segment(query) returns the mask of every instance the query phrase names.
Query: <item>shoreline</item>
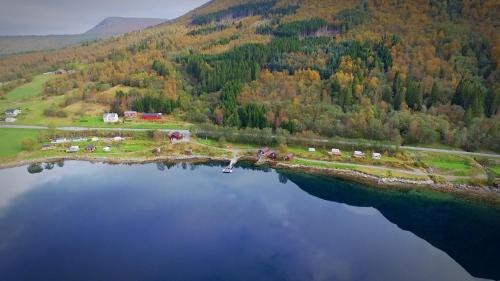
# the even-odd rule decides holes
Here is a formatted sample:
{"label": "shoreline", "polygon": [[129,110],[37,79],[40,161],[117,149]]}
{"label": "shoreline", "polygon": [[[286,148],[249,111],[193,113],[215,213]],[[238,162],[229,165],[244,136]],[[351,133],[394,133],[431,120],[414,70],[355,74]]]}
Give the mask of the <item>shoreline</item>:
{"label": "shoreline", "polygon": [[[378,188],[398,188],[402,189],[423,188],[435,191],[449,193],[473,199],[477,199],[490,202],[500,206],[500,188],[487,186],[475,186],[462,184],[442,183],[436,183],[430,179],[426,180],[412,180],[393,177],[389,178],[381,177],[347,169],[328,168],[270,161],[267,160],[257,164],[257,158],[252,156],[240,156],[237,161],[250,161],[256,166],[268,165],[271,168],[279,170],[287,170],[309,174],[316,175],[330,176],[367,185]],[[117,164],[147,164],[162,161],[169,161],[178,163],[187,161],[196,163],[217,162],[230,162],[232,159],[225,157],[215,157],[202,155],[182,156],[160,156],[145,158],[115,158],[86,156],[66,155],[64,156],[55,156],[24,160],[14,161],[0,164],[0,170],[5,169],[50,162],[67,161],[84,161],[94,163]]]}

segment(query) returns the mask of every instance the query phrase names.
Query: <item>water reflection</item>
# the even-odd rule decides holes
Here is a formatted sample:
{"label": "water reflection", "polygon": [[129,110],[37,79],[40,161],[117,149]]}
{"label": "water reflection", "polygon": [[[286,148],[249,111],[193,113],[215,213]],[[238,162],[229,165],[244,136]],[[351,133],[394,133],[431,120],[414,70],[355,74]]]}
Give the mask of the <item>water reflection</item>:
{"label": "water reflection", "polygon": [[287,177],[304,191],[314,196],[328,201],[344,203],[351,206],[376,208],[390,221],[398,225],[401,229],[410,231],[448,254],[474,276],[483,278],[500,279],[500,268],[498,264],[500,257],[500,210],[479,206],[443,195],[435,194],[419,194],[417,190],[409,191],[388,192],[365,187],[342,181],[331,181],[330,179],[314,177],[315,185],[310,185],[311,177],[303,174],[286,173]]}
{"label": "water reflection", "polygon": [[[198,165],[192,164],[157,163],[145,165],[108,165],[69,161],[63,168],[45,169],[42,173],[28,174],[25,167],[0,171],[0,198],[8,198],[0,208],[0,274],[2,280],[293,280],[472,280],[474,276],[497,278],[495,266],[489,267],[485,257],[481,257],[471,247],[481,248],[488,258],[498,260],[493,251],[497,245],[472,242],[464,235],[454,235],[454,231],[466,229],[477,233],[481,229],[486,240],[500,233],[493,225],[499,214],[484,212],[451,199],[432,199],[415,194],[385,193],[339,181],[290,173],[278,173],[267,168],[254,169],[249,165],[240,166],[231,176],[219,172],[223,164]],[[456,252],[465,251],[486,264],[482,270],[474,271],[470,260],[460,260]],[[438,244],[440,235],[449,237],[448,245]],[[448,231],[443,228],[455,223],[460,223]],[[456,222],[459,216],[464,221]]]}

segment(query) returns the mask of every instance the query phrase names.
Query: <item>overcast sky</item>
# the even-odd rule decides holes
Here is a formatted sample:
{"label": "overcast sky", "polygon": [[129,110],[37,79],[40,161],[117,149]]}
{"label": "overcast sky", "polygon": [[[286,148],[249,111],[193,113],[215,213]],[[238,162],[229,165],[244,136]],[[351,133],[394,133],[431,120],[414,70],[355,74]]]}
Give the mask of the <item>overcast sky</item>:
{"label": "overcast sky", "polygon": [[34,35],[57,34],[72,34],[85,32],[105,18],[111,16],[138,17],[146,17],[172,19],[177,17],[192,9],[201,5],[208,0],[85,0],[81,1],[75,0],[0,0],[0,35]]}

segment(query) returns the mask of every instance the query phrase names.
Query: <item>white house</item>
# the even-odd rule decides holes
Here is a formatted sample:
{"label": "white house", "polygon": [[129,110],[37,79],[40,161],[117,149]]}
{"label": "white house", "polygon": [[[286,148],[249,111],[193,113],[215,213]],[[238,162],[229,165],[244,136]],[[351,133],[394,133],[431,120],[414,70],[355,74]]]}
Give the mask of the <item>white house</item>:
{"label": "white house", "polygon": [[118,114],[116,113],[107,113],[103,114],[103,121],[106,123],[115,123],[119,121]]}
{"label": "white house", "polygon": [[76,142],[85,142],[89,140],[87,138],[77,137],[79,138],[75,138],[71,141]]}
{"label": "white house", "polygon": [[365,154],[361,151],[354,151],[353,157],[354,156],[356,158],[364,158],[365,156]]}
{"label": "white house", "polygon": [[79,150],[79,146],[72,146],[66,151],[72,153],[80,151]]}
{"label": "white house", "polygon": [[308,151],[310,152],[314,152],[317,150],[314,148],[308,148]]}
{"label": "white house", "polygon": [[330,154],[336,156],[341,156],[341,152],[340,149],[334,148],[333,147],[329,153]]}
{"label": "white house", "polygon": [[373,152],[372,155],[372,159],[379,160],[381,159],[381,154],[376,152]]}
{"label": "white house", "polygon": [[8,117],[3,120],[6,122],[7,122],[11,123],[17,121],[17,119],[16,118]]}
{"label": "white house", "polygon": [[5,111],[5,115],[10,117],[14,117],[22,113],[23,112],[19,109],[8,109]]}
{"label": "white house", "polygon": [[57,138],[59,139],[55,139],[50,142],[53,144],[58,144],[65,143],[69,142],[69,140],[65,138]]}

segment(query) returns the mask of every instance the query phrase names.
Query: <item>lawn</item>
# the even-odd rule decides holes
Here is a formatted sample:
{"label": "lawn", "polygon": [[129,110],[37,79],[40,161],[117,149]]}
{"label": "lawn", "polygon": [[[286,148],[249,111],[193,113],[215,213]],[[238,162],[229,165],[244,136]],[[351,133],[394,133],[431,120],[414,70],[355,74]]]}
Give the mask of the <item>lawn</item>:
{"label": "lawn", "polygon": [[27,129],[14,129],[0,128],[0,147],[1,145],[0,154],[0,159],[3,158],[15,156],[17,154],[22,151],[21,146],[21,141],[26,138],[31,138],[36,140],[40,132],[39,130]]}
{"label": "lawn", "polygon": [[496,175],[500,177],[500,165],[494,165],[489,168],[496,174]]}
{"label": "lawn", "polygon": [[421,161],[426,164],[426,165],[446,174],[457,176],[467,176],[475,174],[482,170],[472,158],[465,156],[460,155],[444,154],[429,154],[426,156],[421,158]]}

